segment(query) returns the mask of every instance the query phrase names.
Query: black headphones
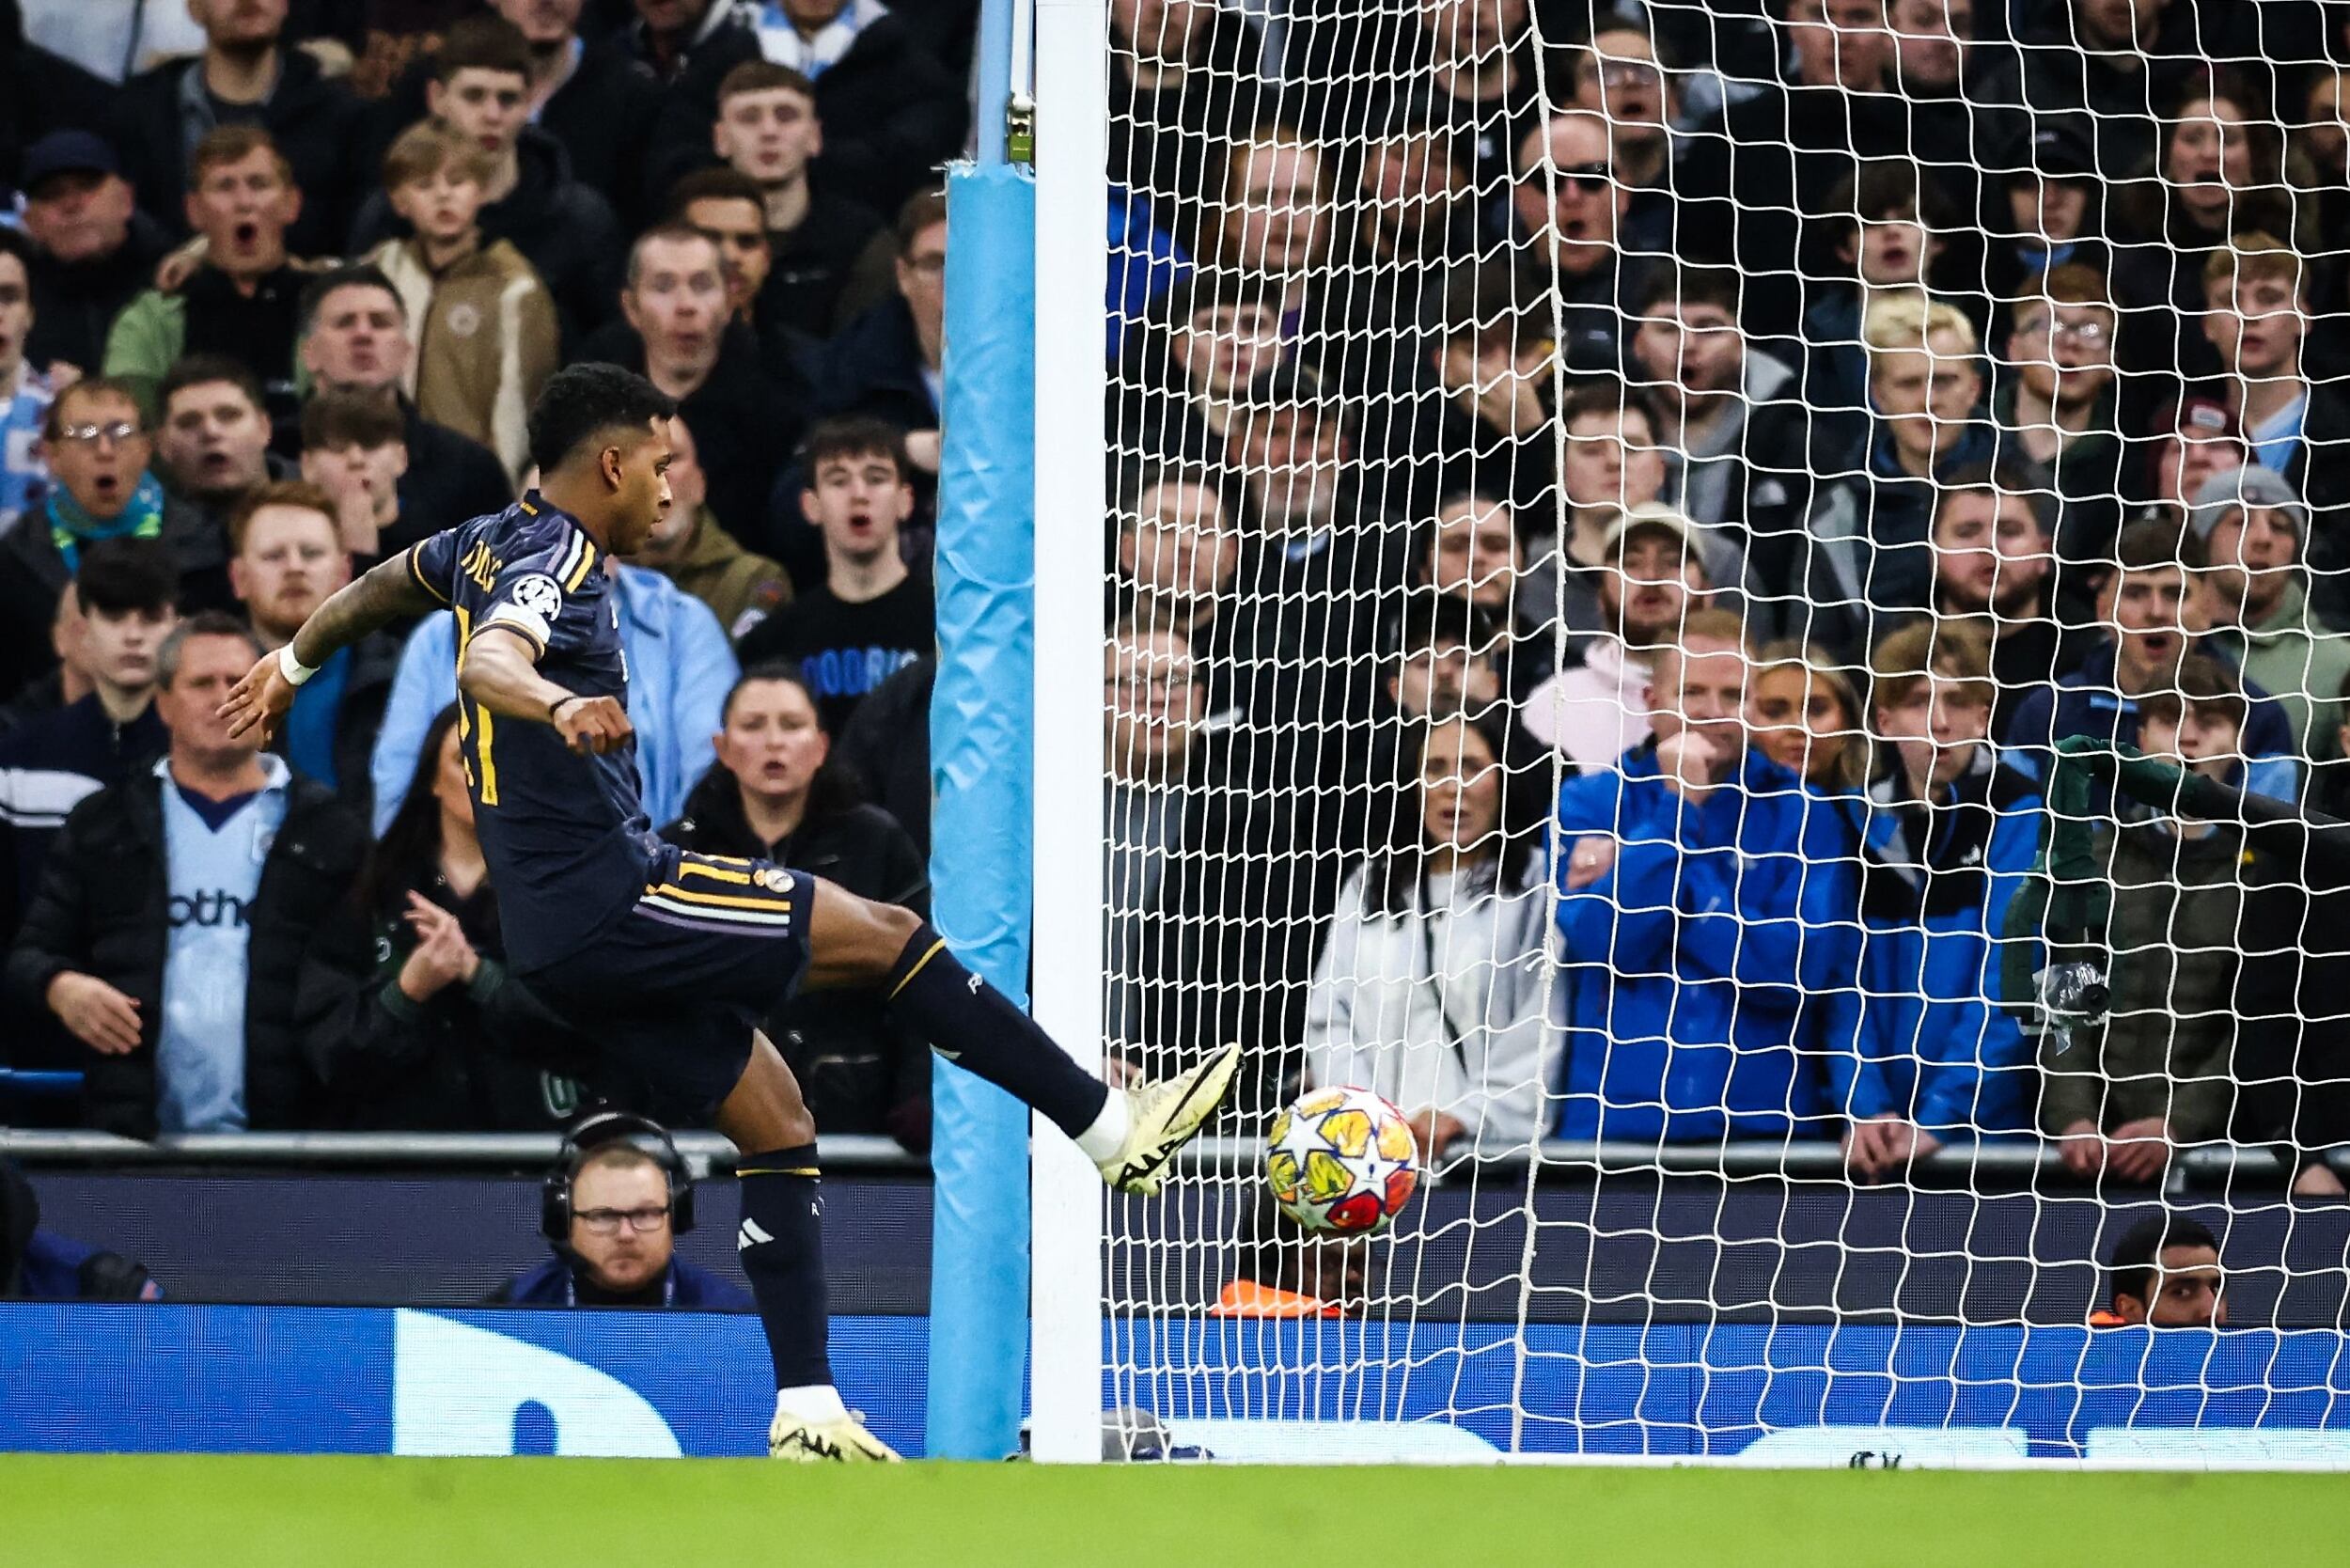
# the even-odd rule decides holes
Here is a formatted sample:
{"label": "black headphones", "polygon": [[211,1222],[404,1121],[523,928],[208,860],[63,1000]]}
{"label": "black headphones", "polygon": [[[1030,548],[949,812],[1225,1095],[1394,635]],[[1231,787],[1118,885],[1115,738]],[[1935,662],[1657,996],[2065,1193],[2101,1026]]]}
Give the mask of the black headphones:
{"label": "black headphones", "polygon": [[569,1242],[572,1215],[572,1188],[578,1169],[587,1155],[598,1148],[614,1142],[647,1140],[658,1147],[644,1150],[663,1169],[667,1177],[672,1234],[682,1235],[694,1228],[695,1216],[692,1177],[667,1129],[649,1118],[611,1109],[589,1112],[567,1127],[556,1163],[543,1179],[540,1229],[545,1238],[559,1244]]}

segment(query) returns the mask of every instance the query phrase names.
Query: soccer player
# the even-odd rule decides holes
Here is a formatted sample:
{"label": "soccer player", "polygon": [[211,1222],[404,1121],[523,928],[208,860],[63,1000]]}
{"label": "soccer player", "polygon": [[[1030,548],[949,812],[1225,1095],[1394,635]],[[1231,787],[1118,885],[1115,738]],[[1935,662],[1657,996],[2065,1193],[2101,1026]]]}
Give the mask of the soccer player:
{"label": "soccer player", "polygon": [[610,558],[640,548],[668,508],[674,402],[641,377],[608,364],[583,364],[551,376],[530,416],[530,445],[542,485],[508,509],[436,535],[380,565],[324,602],[281,651],[257,663],[222,707],[236,730],[276,731],[302,684],[335,653],[378,627],[445,606],[456,614],[462,745],[483,848],[500,898],[511,969],[620,1064],[713,1121],[742,1151],[740,1251],[771,1347],[779,1389],[770,1452],[801,1460],[894,1460],[840,1403],[829,1370],[814,1125],[789,1067],[757,1027],[795,986],[880,986],[899,1019],[964,1065],[1053,1119],[1122,1191],[1153,1194],[1170,1159],[1227,1094],[1238,1055],[1230,1045],[1178,1077],[1117,1092],[1082,1071],[1017,1009],[956,961],[935,931],[907,910],[868,902],[796,870],[682,851],[654,838],[638,804]]}

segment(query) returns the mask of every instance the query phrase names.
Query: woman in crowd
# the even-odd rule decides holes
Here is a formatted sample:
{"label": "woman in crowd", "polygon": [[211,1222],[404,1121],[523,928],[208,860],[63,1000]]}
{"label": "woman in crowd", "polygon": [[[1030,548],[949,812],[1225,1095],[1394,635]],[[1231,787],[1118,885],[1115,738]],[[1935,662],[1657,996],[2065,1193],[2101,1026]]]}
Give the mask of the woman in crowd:
{"label": "woman in crowd", "polygon": [[306,1038],[320,1043],[321,1077],[358,1127],[421,1131],[557,1129],[589,1098],[631,1099],[629,1086],[604,1075],[574,1077],[595,1060],[590,1047],[553,1015],[505,966],[496,896],[488,883],[453,704],[432,719],[401,806],[378,844],[340,918],[321,933],[307,960],[301,998]]}
{"label": "woman in crowd", "polygon": [[1753,677],[1756,723],[1753,744],[1773,760],[1799,774],[1807,781],[1832,794],[1856,792],[1864,786],[1870,774],[1868,740],[1862,727],[1859,705],[1851,682],[1823,651],[1791,639],[1765,646]]}
{"label": "woman in crowd", "polygon": [[1306,1043],[1309,1083],[1367,1088],[1397,1104],[1410,1118],[1430,1164],[1528,1148],[1547,1128],[1551,1080],[1560,1041],[1552,1000],[1557,968],[1547,954],[1550,901],[1540,849],[1553,769],[1513,745],[1500,711],[1438,721],[1418,731],[1418,776],[1398,816],[1403,841],[1369,860],[1342,887],[1308,1003]]}
{"label": "woman in crowd", "polygon": [[[763,664],[744,673],[726,698],[714,764],[687,800],[685,813],[662,831],[668,841],[697,853],[763,859],[816,874],[860,896],[929,913],[928,870],[902,828],[880,808],[860,803],[844,772],[829,764],[832,738],[822,726],[812,691],[794,666]],[[930,1063],[927,1044],[888,1021],[881,996],[870,992],[817,992],[796,996],[767,1022],[766,1030],[793,1070],[819,1127],[832,1133],[887,1133],[917,1152],[928,1147]]]}

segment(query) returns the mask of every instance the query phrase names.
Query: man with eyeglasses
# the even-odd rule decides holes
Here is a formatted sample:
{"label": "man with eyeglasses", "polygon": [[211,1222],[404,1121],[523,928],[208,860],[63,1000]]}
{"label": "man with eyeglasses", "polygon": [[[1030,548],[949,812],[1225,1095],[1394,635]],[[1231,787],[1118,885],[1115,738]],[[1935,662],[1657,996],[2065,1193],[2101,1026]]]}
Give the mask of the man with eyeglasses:
{"label": "man with eyeglasses", "polygon": [[727,1279],[676,1257],[669,1178],[658,1160],[632,1142],[602,1144],[584,1155],[570,1180],[570,1231],[553,1258],[501,1286],[488,1299],[493,1305],[746,1310],[753,1305],[747,1293]]}
{"label": "man with eyeglasses", "polygon": [[2069,264],[2056,267],[2015,307],[2003,369],[2007,372],[1991,403],[1994,422],[2013,434],[2024,454],[2051,472],[2064,505],[2057,540],[2059,557],[2070,562],[2102,559],[2121,523],[2120,474],[2123,458],[2113,351],[2117,318],[2104,276],[2087,266]]}
{"label": "man with eyeglasses", "polygon": [[50,406],[42,431],[41,452],[55,481],[42,504],[0,538],[0,687],[12,692],[56,663],[50,634],[58,597],[74,575],[86,547],[102,539],[160,539],[182,575],[182,598],[188,608],[225,608],[233,603],[226,583],[225,550],[218,532],[194,509],[169,506],[163,485],[148,469],[153,449],[141,406],[130,386],[102,377],[70,385]]}

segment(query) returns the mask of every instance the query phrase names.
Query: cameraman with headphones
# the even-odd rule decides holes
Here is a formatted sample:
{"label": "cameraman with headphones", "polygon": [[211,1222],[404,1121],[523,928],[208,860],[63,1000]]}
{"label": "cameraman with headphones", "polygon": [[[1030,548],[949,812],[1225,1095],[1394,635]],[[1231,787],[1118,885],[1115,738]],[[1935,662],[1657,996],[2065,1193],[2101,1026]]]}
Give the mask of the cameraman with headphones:
{"label": "cameraman with headphones", "polygon": [[556,1257],[500,1287],[489,1299],[494,1305],[639,1309],[748,1309],[753,1303],[744,1288],[675,1258],[675,1238],[694,1228],[691,1175],[666,1128],[648,1119],[614,1110],[588,1113],[568,1132],[556,1164],[544,1180],[540,1231],[552,1243]]}

